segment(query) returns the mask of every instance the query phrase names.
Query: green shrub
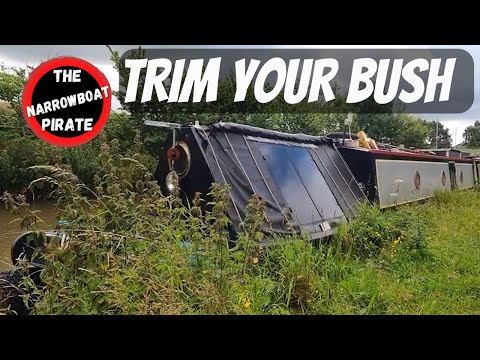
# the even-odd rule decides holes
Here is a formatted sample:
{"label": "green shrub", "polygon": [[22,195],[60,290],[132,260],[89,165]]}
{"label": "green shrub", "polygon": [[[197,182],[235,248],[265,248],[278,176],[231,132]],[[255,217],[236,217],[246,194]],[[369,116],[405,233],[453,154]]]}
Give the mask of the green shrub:
{"label": "green shrub", "polygon": [[451,191],[442,190],[436,189],[434,192],[433,201],[438,205],[442,205],[449,204],[455,201],[455,197],[456,193]]}
{"label": "green shrub", "polygon": [[0,190],[5,191],[24,192],[32,180],[36,178],[37,174],[29,169],[31,166],[43,164],[53,164],[61,162],[61,149],[52,146],[36,138],[26,136],[8,140],[4,142],[3,147],[0,151],[0,164],[2,164],[2,171],[0,175]]}
{"label": "green shrub", "polygon": [[[226,214],[230,199],[228,189],[214,184],[209,195],[214,201],[206,205],[200,196],[188,206],[182,205],[176,196],[164,197],[148,169],[137,160],[138,153],[129,158],[122,156],[118,140],[107,142],[101,139],[99,160],[104,175],[95,177],[95,189],[90,189],[66,167],[40,166],[34,170],[51,173],[35,181],[55,188],[54,195],[58,200],[58,217],[69,221],[64,228],[70,241],[50,240],[44,252],[47,264],[42,273],[43,287],[36,289],[31,293],[39,298],[32,310],[39,314],[261,314],[328,313],[335,302],[330,298],[343,277],[349,274],[348,255],[340,254],[336,247],[323,245],[319,248],[305,239],[293,235],[276,239],[270,247],[261,246],[264,235],[260,229],[265,221],[264,204],[257,196],[251,199],[235,248],[229,248],[229,231],[230,221]],[[29,213],[25,198],[4,195],[3,199],[16,209],[17,216],[21,209],[27,215],[21,220],[24,226],[33,228],[36,217]]]}
{"label": "green shrub", "polygon": [[339,231],[336,235],[336,240],[342,242],[346,248],[350,248],[355,255],[365,258],[378,255],[381,255],[387,258],[394,258],[400,255],[411,257],[423,257],[427,255],[426,238],[426,231],[427,219],[423,217],[421,213],[414,211],[408,206],[393,210],[381,210],[378,205],[370,205],[365,203],[361,206],[357,215],[347,226]]}
{"label": "green shrub", "polygon": [[[38,171],[32,171],[31,167],[39,165],[56,165],[61,164],[68,165],[74,174],[76,174],[83,183],[90,187],[94,187],[94,177],[96,173],[100,177],[106,174],[99,157],[102,140],[98,138],[86,144],[72,148],[62,148],[53,146],[30,134],[24,136],[20,133],[5,132],[0,129],[0,166],[2,170],[0,174],[0,192],[7,191],[18,193],[25,193],[31,181],[39,176]],[[135,159],[140,161],[153,171],[156,164],[156,158],[146,151],[140,136],[139,130],[135,130],[133,120],[125,114],[113,113],[101,136],[117,139],[119,150],[128,157],[135,155]],[[47,196],[52,189],[45,187],[42,192],[41,188],[45,184],[36,183],[36,196]]]}
{"label": "green shrub", "polygon": [[[37,297],[31,312],[42,314],[323,314],[342,313],[381,314],[388,313],[392,304],[385,293],[382,277],[391,273],[399,281],[408,280],[413,267],[428,255],[426,244],[427,213],[420,206],[401,206],[398,210],[381,210],[377,206],[363,205],[355,219],[338,227],[333,241],[316,244],[296,235],[273,238],[268,246],[262,245],[265,236],[260,229],[266,220],[263,201],[256,197],[252,197],[234,249],[229,247],[229,233],[230,221],[227,215],[230,199],[228,189],[214,184],[208,198],[214,199],[207,205],[200,194],[190,205],[183,205],[176,196],[163,197],[157,183],[152,177],[150,167],[142,164],[150,158],[143,156],[138,133],[134,145],[123,151],[118,140],[108,142],[103,134],[98,140],[97,164],[90,169],[100,169],[92,179],[93,187],[89,187],[71,171],[73,167],[86,169],[90,164],[81,160],[80,153],[72,152],[72,166],[36,166],[30,171],[45,174],[33,183],[33,191],[41,184],[52,190],[58,202],[57,217],[69,221],[64,227],[70,241],[52,240],[46,246],[46,268],[42,271],[43,287],[37,288],[25,278],[25,282],[31,286],[31,296]],[[20,223],[26,228],[35,230],[36,214],[31,212],[24,196],[14,197],[6,193],[2,198],[14,211],[16,215],[25,214]],[[475,201],[464,195],[464,202]]]}
{"label": "green shrub", "polygon": [[318,287],[320,281],[322,265],[322,259],[321,252],[313,246],[313,244],[305,239],[301,240],[293,238],[287,238],[271,247],[266,252],[267,271],[276,281],[275,295],[277,300],[287,306],[297,310],[304,311],[308,309],[317,298],[319,294]]}
{"label": "green shrub", "polygon": [[[38,313],[61,314],[202,313],[243,313],[267,311],[270,301],[264,293],[272,288],[271,281],[266,277],[258,277],[258,259],[260,255],[259,216],[264,217],[260,200],[252,199],[250,215],[245,219],[244,230],[234,252],[228,247],[230,221],[226,214],[229,201],[228,189],[214,185],[210,196],[214,199],[206,209],[199,198],[189,207],[182,206],[177,197],[163,197],[156,181],[151,178],[150,171],[136,159],[121,156],[118,140],[101,144],[99,160],[105,175],[96,177],[96,189],[92,191],[66,167],[41,166],[34,169],[40,171],[50,171],[52,175],[41,178],[35,182],[55,186],[59,217],[69,222],[65,229],[70,241],[63,244],[57,240],[48,241],[45,252],[47,266],[42,272],[43,287],[33,293],[41,297],[33,309]],[[19,197],[18,203],[26,201]]]}

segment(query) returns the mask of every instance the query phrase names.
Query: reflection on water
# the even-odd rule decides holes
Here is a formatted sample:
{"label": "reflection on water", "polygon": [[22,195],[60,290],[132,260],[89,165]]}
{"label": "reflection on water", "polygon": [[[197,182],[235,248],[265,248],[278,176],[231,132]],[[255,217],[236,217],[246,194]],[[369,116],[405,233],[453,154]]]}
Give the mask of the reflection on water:
{"label": "reflection on water", "polygon": [[[1,203],[0,205],[0,270],[7,268],[10,263],[11,265],[10,256],[10,249],[13,242],[22,232],[18,221],[11,221],[15,219],[10,213]],[[49,229],[54,228],[56,223],[57,223],[55,215],[55,203],[51,201],[40,201],[31,205],[32,210],[39,210],[42,211],[36,214],[46,223],[44,224],[39,222],[38,225],[39,229]]]}

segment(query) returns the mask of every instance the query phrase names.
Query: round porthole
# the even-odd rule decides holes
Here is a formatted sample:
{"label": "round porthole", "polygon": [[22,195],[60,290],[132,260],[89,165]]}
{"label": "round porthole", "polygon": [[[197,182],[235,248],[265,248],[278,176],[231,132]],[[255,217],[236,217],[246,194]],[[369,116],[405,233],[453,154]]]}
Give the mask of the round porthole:
{"label": "round porthole", "polygon": [[414,183],[417,190],[419,190],[421,185],[421,177],[419,172],[417,170],[414,177]]}
{"label": "round porthole", "polygon": [[460,181],[462,184],[464,179],[463,172],[463,171],[461,171],[460,174]]}
{"label": "round porthole", "polygon": [[446,179],[447,181],[446,176],[446,175],[444,171],[442,173],[442,185],[445,186],[446,184]]}

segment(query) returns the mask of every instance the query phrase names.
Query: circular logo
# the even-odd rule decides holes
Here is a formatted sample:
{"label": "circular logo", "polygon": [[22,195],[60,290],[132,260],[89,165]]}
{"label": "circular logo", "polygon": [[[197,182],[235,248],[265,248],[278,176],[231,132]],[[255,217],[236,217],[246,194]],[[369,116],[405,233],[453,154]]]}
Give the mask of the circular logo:
{"label": "circular logo", "polygon": [[112,92],[108,81],[103,73],[93,65],[81,59],[70,57],[59,57],[43,63],[34,70],[29,77],[23,92],[22,101],[22,110],[27,123],[34,133],[41,139],[53,145],[64,147],[78,146],[87,143],[98,135],[103,129],[110,114]]}

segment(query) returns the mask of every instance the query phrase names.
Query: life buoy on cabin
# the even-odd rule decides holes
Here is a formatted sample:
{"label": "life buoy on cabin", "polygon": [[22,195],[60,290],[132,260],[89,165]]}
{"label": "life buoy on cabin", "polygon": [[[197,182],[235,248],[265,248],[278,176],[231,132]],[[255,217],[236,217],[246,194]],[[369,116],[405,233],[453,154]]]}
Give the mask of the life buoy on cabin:
{"label": "life buoy on cabin", "polygon": [[180,179],[186,176],[190,170],[191,162],[191,156],[189,148],[187,144],[183,141],[178,141],[175,145],[167,150],[167,156],[169,160],[169,165],[170,171],[175,171]]}

